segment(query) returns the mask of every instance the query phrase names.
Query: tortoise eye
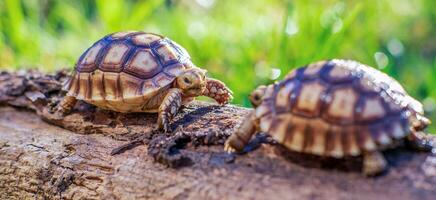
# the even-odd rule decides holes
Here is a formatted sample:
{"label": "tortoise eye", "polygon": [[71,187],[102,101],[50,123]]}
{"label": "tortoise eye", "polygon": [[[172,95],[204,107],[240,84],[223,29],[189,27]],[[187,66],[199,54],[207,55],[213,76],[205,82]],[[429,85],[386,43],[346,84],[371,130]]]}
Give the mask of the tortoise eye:
{"label": "tortoise eye", "polygon": [[185,83],[190,84],[191,82],[186,76],[183,80]]}

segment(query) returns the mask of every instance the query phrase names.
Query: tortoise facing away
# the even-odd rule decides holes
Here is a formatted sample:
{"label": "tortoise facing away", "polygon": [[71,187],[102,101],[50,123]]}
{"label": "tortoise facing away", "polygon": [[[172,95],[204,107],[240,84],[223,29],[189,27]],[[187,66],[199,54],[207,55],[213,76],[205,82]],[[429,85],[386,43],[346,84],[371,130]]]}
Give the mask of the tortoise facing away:
{"label": "tortoise facing away", "polygon": [[167,131],[169,127],[169,121],[177,112],[180,107],[201,95],[213,98],[220,104],[227,104],[232,98],[231,91],[220,81],[205,77],[206,71],[197,67],[191,62],[190,57],[185,49],[173,41],[160,35],[135,31],[113,33],[104,37],[95,43],[83,53],[77,62],[72,76],[64,85],[64,90],[68,91],[66,96],[59,106],[60,113],[68,113],[74,106],[77,100],[82,100],[101,108],[125,113],[130,112],[158,112],[158,127]]}
{"label": "tortoise facing away", "polygon": [[261,131],[271,135],[274,140],[293,151],[338,158],[363,155],[363,173],[367,175],[375,175],[385,170],[387,164],[380,151],[388,148],[395,147],[403,141],[420,150],[429,150],[433,147],[430,141],[419,134],[430,122],[423,114],[423,109],[421,104],[407,94],[399,83],[384,73],[354,61],[338,60],[317,62],[292,71],[280,82],[266,86],[260,86],[250,95],[250,100],[255,108],[236,128],[236,130],[225,143],[225,150],[229,152],[242,151],[254,133]]}

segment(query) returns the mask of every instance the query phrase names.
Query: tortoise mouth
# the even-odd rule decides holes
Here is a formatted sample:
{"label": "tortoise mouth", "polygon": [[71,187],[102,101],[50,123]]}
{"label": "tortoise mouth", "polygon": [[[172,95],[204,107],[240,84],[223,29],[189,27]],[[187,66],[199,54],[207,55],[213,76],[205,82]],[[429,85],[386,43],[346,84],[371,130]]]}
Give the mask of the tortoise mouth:
{"label": "tortoise mouth", "polygon": [[188,96],[198,96],[202,95],[205,89],[205,86],[199,86],[197,87],[193,87],[186,90],[185,93]]}

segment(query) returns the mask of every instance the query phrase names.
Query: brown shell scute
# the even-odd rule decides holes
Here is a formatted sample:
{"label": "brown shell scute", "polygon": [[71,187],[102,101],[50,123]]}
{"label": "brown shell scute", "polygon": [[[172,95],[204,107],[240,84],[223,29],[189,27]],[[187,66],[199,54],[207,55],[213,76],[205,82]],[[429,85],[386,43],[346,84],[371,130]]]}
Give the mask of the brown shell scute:
{"label": "brown shell scute", "polygon": [[124,69],[127,73],[130,73],[142,78],[148,78],[152,77],[158,73],[162,70],[162,66],[158,63],[157,59],[154,55],[151,50],[145,49],[137,49],[129,60]]}
{"label": "brown shell scute", "polygon": [[381,72],[354,61],[335,60],[314,63],[290,72],[283,81],[269,86],[264,97],[263,102],[256,110],[256,116],[260,121],[260,127],[262,131],[267,132],[280,143],[292,150],[320,155],[339,157],[346,155],[357,155],[364,151],[371,151],[381,146],[390,144],[394,140],[403,138],[410,133],[410,116],[422,113],[422,105],[407,94],[398,82]]}
{"label": "brown shell scute", "polygon": [[309,82],[306,84],[302,85],[299,92],[299,97],[295,99],[297,99],[296,104],[293,108],[293,112],[298,113],[303,116],[312,117],[316,117],[320,114],[321,110],[321,101],[319,101],[319,100],[326,91],[327,89],[323,83],[318,81],[311,81],[313,82]]}
{"label": "brown shell scute", "polygon": [[128,45],[121,43],[112,43],[106,47],[106,50],[99,65],[99,69],[106,72],[118,72],[122,71],[123,64],[129,52],[130,47]]}
{"label": "brown shell scute", "polygon": [[[365,121],[370,122],[379,120],[389,115],[395,115],[405,109],[413,109],[412,104],[404,90],[396,81],[380,72],[356,62],[339,60],[334,60],[326,62],[318,62],[290,73],[297,74],[292,78],[286,79],[276,85],[275,93],[268,98],[272,98],[277,102],[273,106],[278,108],[287,107],[283,112],[287,111],[290,109],[293,113],[308,117],[322,117],[323,119],[332,123],[348,121],[351,123],[357,123]],[[288,96],[284,99],[281,95]],[[394,88],[388,86],[392,84]]]}
{"label": "brown shell scute", "polygon": [[155,42],[156,42],[161,39],[163,39],[163,37],[155,34],[137,34],[139,35],[132,36],[132,41],[135,45],[144,46],[150,46]]}
{"label": "brown shell scute", "polygon": [[97,67],[97,62],[99,54],[105,46],[107,44],[103,41],[98,41],[83,54],[76,65],[76,70],[80,72],[89,72],[95,70]]}
{"label": "brown shell scute", "polygon": [[325,112],[323,118],[341,122],[344,123],[348,122],[348,124],[355,121],[355,110],[357,103],[359,99],[359,95],[353,88],[349,87],[342,87],[338,88],[332,88],[329,93],[329,98],[325,105]]}
{"label": "brown shell scute", "polygon": [[176,51],[168,44],[164,44],[156,48],[156,50],[158,55],[160,56],[162,63],[166,65],[178,60],[178,56]]}
{"label": "brown shell scute", "polygon": [[103,101],[107,100],[114,101],[136,102],[146,94],[153,94],[161,88],[168,85],[186,68],[193,67],[188,53],[179,45],[167,38],[156,34],[133,31],[122,32],[114,33],[104,37],[92,45],[79,59],[76,65],[74,73],[70,81],[65,84],[64,89],[68,90],[68,95],[81,99],[92,101]]}

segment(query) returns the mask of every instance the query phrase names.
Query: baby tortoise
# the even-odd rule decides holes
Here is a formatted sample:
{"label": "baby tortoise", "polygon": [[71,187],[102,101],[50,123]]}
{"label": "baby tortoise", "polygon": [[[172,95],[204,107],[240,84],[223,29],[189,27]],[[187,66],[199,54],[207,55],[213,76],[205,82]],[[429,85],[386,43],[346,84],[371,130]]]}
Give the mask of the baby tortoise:
{"label": "baby tortoise", "polygon": [[415,148],[422,150],[430,150],[432,145],[429,140],[421,137],[417,133],[423,130],[430,122],[423,114],[423,107],[420,103],[408,95],[399,83],[384,73],[354,61],[339,60],[317,62],[290,72],[283,81],[267,86],[260,86],[250,95],[250,100],[255,108],[237,128],[225,143],[225,150],[229,152],[242,151],[254,133],[261,131],[268,133],[278,142],[290,150],[322,156],[341,158],[345,156],[354,156],[363,155],[363,173],[367,175],[375,175],[385,170],[387,164],[380,151],[397,145],[404,139]]}
{"label": "baby tortoise", "polygon": [[125,113],[130,112],[158,112],[158,127],[168,131],[169,127],[169,120],[174,117],[181,106],[191,101],[196,97],[201,95],[213,98],[221,105],[229,102],[232,98],[232,92],[221,81],[205,77],[206,71],[197,67],[191,62],[190,57],[185,49],[170,39],[156,34],[136,31],[114,33],[104,37],[88,48],[78,60],[71,78],[64,85],[64,90],[69,91],[58,109],[63,113],[68,113],[74,106],[77,100],[82,100],[101,108]]}

